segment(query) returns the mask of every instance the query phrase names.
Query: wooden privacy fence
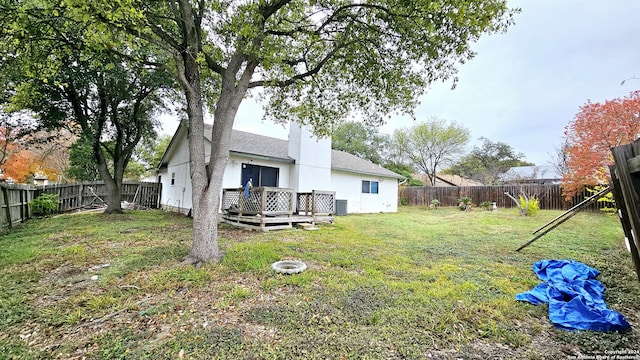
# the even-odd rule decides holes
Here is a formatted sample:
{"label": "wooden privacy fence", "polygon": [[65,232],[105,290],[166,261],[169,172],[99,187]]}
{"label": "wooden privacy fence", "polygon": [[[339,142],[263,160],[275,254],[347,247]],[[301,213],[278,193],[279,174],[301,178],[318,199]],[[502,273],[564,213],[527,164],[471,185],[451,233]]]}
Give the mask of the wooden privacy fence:
{"label": "wooden privacy fence", "polygon": [[[87,182],[83,183],[75,183],[56,185],[49,185],[42,187],[38,187],[35,191],[35,198],[42,193],[57,194],[60,202],[59,211],[62,212],[74,211],[80,209],[92,207],[101,207],[106,205],[105,198],[107,194],[106,186],[100,182]],[[126,182],[122,184],[121,195],[121,200],[145,208],[158,208],[160,199],[161,187],[161,183],[135,182]]]}
{"label": "wooden privacy fence", "polygon": [[613,193],[616,201],[616,205],[627,243],[638,279],[640,280],[640,240],[638,235],[640,233],[640,140],[639,139],[630,144],[614,147],[611,149],[615,164],[609,168],[612,179]]}
{"label": "wooden privacy fence", "polygon": [[[31,218],[30,202],[42,193],[57,194],[60,202],[58,212],[69,212],[86,208],[101,207],[105,205],[106,187],[103,183],[72,183],[68,184],[40,186],[7,184],[0,184],[0,230],[10,229],[14,224],[19,223]],[[121,193],[123,201],[145,208],[158,208],[160,202],[161,184],[157,183],[133,182],[128,182],[123,184]]]}
{"label": "wooden privacy fence", "polygon": [[30,217],[31,215],[29,204],[33,199],[33,188],[21,185],[4,185],[0,185],[0,231],[11,229],[14,224],[22,222]]}
{"label": "wooden privacy fence", "polygon": [[[473,203],[477,205],[485,201],[496,202],[499,208],[510,208],[515,207],[513,200],[506,196],[505,191],[517,197],[521,190],[528,195],[535,195],[539,200],[540,209],[557,210],[565,210],[582,201],[592,194],[587,191],[576,195],[569,201],[565,201],[560,184],[526,184],[524,185],[469,186],[465,187],[405,187],[399,189],[399,200],[407,205],[422,206],[429,206],[432,200],[436,199],[440,201],[440,206],[457,206],[459,198],[470,197]],[[598,202],[586,209],[595,210],[609,206],[607,203]]]}

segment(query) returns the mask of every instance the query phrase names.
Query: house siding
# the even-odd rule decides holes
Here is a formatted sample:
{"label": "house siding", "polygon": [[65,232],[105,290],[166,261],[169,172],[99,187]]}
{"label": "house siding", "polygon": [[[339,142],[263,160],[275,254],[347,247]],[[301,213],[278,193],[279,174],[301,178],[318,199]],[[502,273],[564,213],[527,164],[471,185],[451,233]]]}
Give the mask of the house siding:
{"label": "house siding", "polygon": [[290,188],[290,177],[289,164],[275,161],[263,160],[255,159],[233,154],[230,157],[226,167],[223,179],[223,188],[236,188],[245,186],[241,182],[242,164],[248,164],[271,167],[279,169],[278,180],[278,187],[285,188]]}
{"label": "house siding", "polygon": [[[188,145],[186,141],[186,130],[176,134],[175,144],[170,155],[166,168],[160,169],[158,175],[162,184],[161,203],[162,209],[187,213],[192,206],[191,195],[191,185],[189,169],[189,160]],[[171,183],[172,178],[172,174],[175,174],[174,183]]]}
{"label": "house siding", "polygon": [[[378,177],[333,170],[331,174],[331,182],[333,186],[332,190],[336,192],[336,199],[341,200],[347,200],[347,213],[354,213],[397,212],[397,198],[398,186],[397,179],[384,177]],[[378,194],[372,194],[362,193],[362,180],[373,181],[377,181],[379,186],[378,190]]]}
{"label": "house siding", "polygon": [[[278,168],[278,187],[291,189],[297,192],[307,192],[313,190],[335,191],[337,200],[347,200],[347,213],[360,213],[397,212],[398,175],[348,154],[331,150],[329,139],[313,139],[309,137],[310,133],[300,130],[291,132],[288,145],[282,140],[273,139],[264,141],[254,135],[240,134],[240,140],[248,138],[255,143],[256,153],[251,153],[251,147],[236,145],[236,150],[231,152],[223,177],[222,188],[242,188],[242,164],[248,164]],[[164,166],[160,167],[159,174],[162,185],[161,205],[168,210],[188,213],[192,206],[187,133],[186,128],[179,128],[162,162]],[[374,181],[378,183],[378,194],[362,193],[362,181]],[[210,154],[211,142],[205,139],[205,154]],[[280,146],[288,146],[288,150],[279,151]],[[176,174],[172,185],[172,174]]]}
{"label": "house siding", "polygon": [[[191,190],[191,185],[188,160],[188,145],[184,135],[177,144],[172,154],[167,160],[168,166],[159,171],[160,180],[162,184],[162,189],[161,204],[163,208],[187,214],[192,207]],[[223,188],[236,188],[243,187],[241,180],[242,164],[249,164],[279,168],[279,187],[286,188],[291,187],[289,182],[290,176],[289,163],[285,163],[276,161],[262,160],[230,153],[230,155],[223,177]],[[210,154],[210,143],[206,140],[205,145],[206,154]],[[174,184],[171,184],[171,176],[175,172],[175,179]],[[207,162],[211,156],[206,156]]]}

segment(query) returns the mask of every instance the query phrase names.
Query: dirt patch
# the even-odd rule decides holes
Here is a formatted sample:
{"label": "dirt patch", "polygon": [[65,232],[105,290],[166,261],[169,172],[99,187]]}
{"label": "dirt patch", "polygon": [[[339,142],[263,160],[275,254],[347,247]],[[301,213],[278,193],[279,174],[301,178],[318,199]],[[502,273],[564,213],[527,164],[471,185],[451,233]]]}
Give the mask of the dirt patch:
{"label": "dirt patch", "polygon": [[257,232],[250,230],[246,229],[242,229],[229,226],[220,226],[218,230],[218,236],[232,241],[233,242],[245,242],[254,237]]}

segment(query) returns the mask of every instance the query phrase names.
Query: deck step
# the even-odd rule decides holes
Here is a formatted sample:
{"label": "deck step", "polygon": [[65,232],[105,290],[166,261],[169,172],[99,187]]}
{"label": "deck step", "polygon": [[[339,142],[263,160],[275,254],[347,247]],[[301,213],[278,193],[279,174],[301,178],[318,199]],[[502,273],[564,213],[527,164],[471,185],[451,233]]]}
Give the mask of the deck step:
{"label": "deck step", "polygon": [[308,231],[318,230],[318,227],[311,223],[299,223],[295,225],[299,226],[298,227],[304,230],[310,230]]}

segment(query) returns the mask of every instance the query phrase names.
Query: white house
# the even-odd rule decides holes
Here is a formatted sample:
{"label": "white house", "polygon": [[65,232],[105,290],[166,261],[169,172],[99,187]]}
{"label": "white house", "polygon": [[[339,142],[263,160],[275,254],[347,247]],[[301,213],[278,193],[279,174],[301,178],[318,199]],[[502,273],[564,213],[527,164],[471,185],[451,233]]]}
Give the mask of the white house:
{"label": "white house", "polygon": [[[314,190],[335,191],[337,200],[347,200],[347,213],[397,212],[398,181],[404,177],[371,162],[357,157],[348,153],[331,149],[331,139],[316,139],[307,128],[291,123],[288,141],[250,133],[233,130],[229,159],[223,178],[223,188],[241,188],[251,177],[253,186],[266,186],[292,189],[296,192],[310,192]],[[191,207],[191,187],[186,126],[180,125],[162,159],[159,169],[159,180],[162,184],[161,203],[163,207],[187,213]],[[205,125],[205,153],[210,154],[211,138],[211,125]]]}

